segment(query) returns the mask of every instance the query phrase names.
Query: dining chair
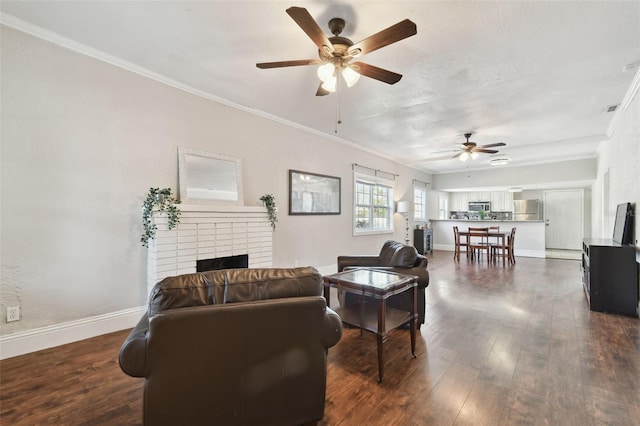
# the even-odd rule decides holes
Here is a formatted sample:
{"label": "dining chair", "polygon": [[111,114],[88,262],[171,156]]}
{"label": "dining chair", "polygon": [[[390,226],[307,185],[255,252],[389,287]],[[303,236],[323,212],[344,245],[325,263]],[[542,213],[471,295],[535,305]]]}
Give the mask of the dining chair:
{"label": "dining chair", "polygon": [[512,227],[511,233],[508,239],[508,243],[507,245],[509,253],[509,257],[510,261],[514,264],[516,263],[514,252],[515,242],[516,227]]}
{"label": "dining chair", "polygon": [[469,256],[469,252],[468,237],[465,237],[465,241],[462,241],[459,231],[457,226],[453,226],[454,234],[454,259],[459,261],[460,257],[461,250],[463,247],[465,252],[468,258]]}
{"label": "dining chair", "polygon": [[486,251],[487,257],[487,261],[490,262],[491,260],[491,247],[488,240],[489,237],[488,232],[489,231],[488,227],[481,228],[473,227],[469,227],[468,249],[471,253],[472,259],[477,255],[479,261],[482,251]]}
{"label": "dining chair", "polygon": [[[488,226],[489,232],[498,232],[500,231],[500,227],[498,226]],[[496,236],[494,236],[496,244],[500,242],[500,237]]]}
{"label": "dining chair", "polygon": [[507,259],[509,264],[515,264],[515,257],[513,254],[513,243],[515,236],[515,232],[516,228],[514,227],[509,234],[505,243],[504,250],[501,243],[491,244],[491,257],[494,262],[496,258],[500,258]]}

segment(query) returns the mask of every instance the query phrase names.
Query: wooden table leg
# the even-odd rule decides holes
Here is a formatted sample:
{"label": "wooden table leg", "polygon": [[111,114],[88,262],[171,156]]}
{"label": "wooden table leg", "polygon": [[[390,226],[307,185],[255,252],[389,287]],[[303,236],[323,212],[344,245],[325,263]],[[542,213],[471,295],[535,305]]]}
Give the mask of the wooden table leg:
{"label": "wooden table leg", "polygon": [[416,319],[417,307],[417,285],[412,288],[412,308],[410,326],[411,351],[414,358],[416,358],[415,348],[416,340],[417,318]]}
{"label": "wooden table leg", "polygon": [[379,377],[378,381],[380,384],[383,380],[384,372],[383,347],[384,343],[386,340],[386,299],[380,299],[378,305],[378,324],[377,341],[378,363]]}

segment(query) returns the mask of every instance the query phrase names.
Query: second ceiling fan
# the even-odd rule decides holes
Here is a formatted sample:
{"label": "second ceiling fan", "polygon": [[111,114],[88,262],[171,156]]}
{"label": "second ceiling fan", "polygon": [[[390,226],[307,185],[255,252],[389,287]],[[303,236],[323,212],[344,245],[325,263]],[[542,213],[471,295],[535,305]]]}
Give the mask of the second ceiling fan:
{"label": "second ceiling fan", "polygon": [[484,145],[478,145],[476,143],[469,140],[473,133],[467,133],[464,135],[466,140],[457,150],[443,151],[437,153],[450,152],[457,152],[452,156],[447,156],[431,158],[422,161],[434,161],[457,158],[459,157],[461,161],[467,161],[469,158],[474,159],[478,157],[480,153],[495,154],[499,152],[499,150],[487,149],[502,146],[506,146],[506,144],[501,142]]}
{"label": "second ceiling fan", "polygon": [[291,7],[285,10],[317,46],[319,59],[310,59],[257,63],[257,67],[262,69],[323,64],[318,69],[318,76],[322,80],[315,96],[323,96],[335,91],[341,75],[349,88],[353,85],[361,75],[390,84],[395,84],[402,78],[400,74],[362,62],[352,60],[366,54],[416,34],[417,30],[415,23],[406,19],[367,38],[357,43],[340,36],[346,22],[340,18],[334,18],[329,21],[329,28],[334,37],[327,37],[313,18],[305,8],[297,7]]}

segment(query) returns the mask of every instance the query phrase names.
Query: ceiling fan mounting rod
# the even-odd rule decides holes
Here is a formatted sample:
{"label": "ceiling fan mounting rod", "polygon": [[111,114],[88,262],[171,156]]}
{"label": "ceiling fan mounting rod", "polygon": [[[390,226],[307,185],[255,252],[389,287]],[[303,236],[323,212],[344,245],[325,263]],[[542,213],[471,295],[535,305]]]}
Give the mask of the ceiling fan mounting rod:
{"label": "ceiling fan mounting rod", "polygon": [[330,30],[330,31],[333,35],[337,37],[341,33],[344,28],[345,24],[345,21],[341,18],[333,18],[329,21],[328,26]]}

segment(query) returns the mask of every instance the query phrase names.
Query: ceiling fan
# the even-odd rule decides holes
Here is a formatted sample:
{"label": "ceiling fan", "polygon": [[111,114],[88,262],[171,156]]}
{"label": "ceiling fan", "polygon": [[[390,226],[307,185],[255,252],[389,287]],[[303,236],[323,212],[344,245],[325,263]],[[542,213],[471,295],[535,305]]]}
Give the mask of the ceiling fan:
{"label": "ceiling fan", "polygon": [[339,82],[340,74],[349,88],[356,83],[361,75],[390,84],[395,84],[402,78],[400,74],[358,61],[352,60],[366,54],[411,36],[417,34],[417,27],[412,21],[406,19],[367,38],[357,43],[340,36],[346,22],[340,18],[334,18],[329,21],[328,25],[333,37],[327,37],[313,18],[305,8],[297,7],[291,7],[285,10],[316,45],[318,49],[319,59],[309,59],[273,62],[257,63],[256,66],[261,69],[322,64],[318,69],[318,76],[322,80],[315,96],[323,96],[335,91]]}
{"label": "ceiling fan", "polygon": [[446,156],[426,159],[421,162],[458,158],[459,157],[461,161],[467,161],[469,158],[476,159],[480,153],[495,154],[500,151],[492,149],[486,149],[507,145],[503,142],[484,145],[478,145],[476,143],[469,140],[472,134],[473,133],[467,133],[464,135],[466,140],[457,150],[441,151],[434,154],[445,152],[456,152],[456,154],[452,156]]}

